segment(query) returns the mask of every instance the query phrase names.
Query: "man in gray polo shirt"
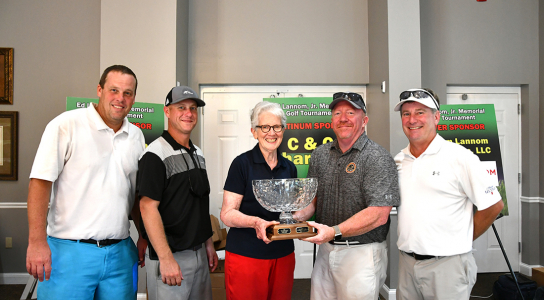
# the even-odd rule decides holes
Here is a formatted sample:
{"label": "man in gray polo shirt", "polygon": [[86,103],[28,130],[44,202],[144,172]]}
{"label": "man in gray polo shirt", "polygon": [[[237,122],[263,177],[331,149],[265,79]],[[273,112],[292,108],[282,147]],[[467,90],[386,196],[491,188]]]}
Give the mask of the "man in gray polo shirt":
{"label": "man in gray polo shirt", "polygon": [[332,111],[332,124],[336,137],[333,142],[320,146],[313,151],[309,168],[308,177],[318,178],[318,191],[316,197],[308,207],[294,214],[298,220],[307,220],[315,213],[317,222],[308,222],[318,230],[318,235],[304,240],[321,245],[316,260],[312,275],[311,299],[378,299],[379,291],[386,278],[387,256],[386,238],[390,223],[389,214],[393,206],[399,205],[400,198],[396,166],[390,153],[367,137],[365,129],[367,123],[366,108],[361,95],[354,93],[339,93],[333,95],[333,100],[329,106]]}

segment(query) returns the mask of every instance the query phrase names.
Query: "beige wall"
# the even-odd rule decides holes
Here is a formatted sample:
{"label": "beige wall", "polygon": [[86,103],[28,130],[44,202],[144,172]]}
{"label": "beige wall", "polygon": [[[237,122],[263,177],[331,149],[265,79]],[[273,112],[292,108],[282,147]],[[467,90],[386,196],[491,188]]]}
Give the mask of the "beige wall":
{"label": "beige wall", "polygon": [[[0,105],[0,110],[19,111],[19,180],[12,182],[0,181],[0,202],[5,206],[8,201],[26,205],[28,178],[35,154],[44,129],[48,122],[66,109],[66,96],[89,97],[96,97],[96,87],[100,76],[99,59],[100,35],[100,1],[60,1],[0,0],[0,47],[14,47],[14,105]],[[25,261],[28,233],[26,208],[0,208],[0,273],[25,272]],[[13,237],[13,249],[6,249],[4,243],[6,237]]]}
{"label": "beige wall", "polygon": [[163,103],[169,90],[176,85],[176,0],[161,0],[160,2],[148,0],[101,0],[100,30],[100,71],[114,64],[123,64],[131,68],[137,76],[139,84],[136,98],[137,102]]}
{"label": "beige wall", "polygon": [[367,1],[353,0],[338,1],[318,0],[271,0],[257,1],[235,0],[224,1],[214,0],[190,0],[189,47],[189,82],[195,87],[200,84],[363,84],[368,82],[368,52]]}

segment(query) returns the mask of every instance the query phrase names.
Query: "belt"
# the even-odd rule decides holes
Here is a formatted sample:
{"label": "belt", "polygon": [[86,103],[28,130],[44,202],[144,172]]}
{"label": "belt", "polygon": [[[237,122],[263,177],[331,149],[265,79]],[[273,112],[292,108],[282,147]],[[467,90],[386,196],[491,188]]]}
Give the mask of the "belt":
{"label": "belt", "polygon": [[196,251],[202,248],[202,244],[203,243],[199,244],[193,247],[187,248],[183,250],[172,250],[173,253],[184,251],[190,251],[188,250]]}
{"label": "belt", "polygon": [[192,247],[186,250],[191,250],[196,251],[202,248],[202,244],[198,244],[197,246]]}
{"label": "belt", "polygon": [[82,239],[78,240],[72,240],[72,241],[84,243],[95,244],[99,247],[107,246],[111,245],[116,244],[122,241],[122,239],[106,239],[102,240],[86,239]]}
{"label": "belt", "polygon": [[408,255],[412,257],[417,260],[425,260],[429,259],[436,258],[436,256],[428,255],[420,255],[415,253],[411,253],[403,251],[401,251]]}
{"label": "belt", "polygon": [[360,242],[358,241],[340,240],[332,240],[328,242],[333,245],[348,245],[346,246],[360,244]]}

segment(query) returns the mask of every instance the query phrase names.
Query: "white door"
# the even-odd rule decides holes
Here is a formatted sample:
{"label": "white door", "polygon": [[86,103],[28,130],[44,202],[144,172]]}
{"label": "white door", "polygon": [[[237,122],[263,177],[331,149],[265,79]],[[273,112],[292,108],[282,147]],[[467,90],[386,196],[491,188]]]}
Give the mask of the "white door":
{"label": "white door", "polygon": [[[359,92],[364,96],[367,88],[360,86],[227,86],[223,87],[201,86],[201,98],[208,104],[204,108],[201,118],[202,148],[206,161],[211,190],[210,199],[210,213],[219,216],[222,204],[224,183],[232,160],[240,154],[253,148],[257,141],[253,137],[250,131],[250,110],[264,98],[277,97],[330,97],[334,92],[343,91]],[[313,264],[313,244],[295,239],[295,251],[296,259],[295,278],[310,278]]]}
{"label": "white door", "polygon": [[[496,228],[511,265],[514,271],[519,271],[519,252],[518,247],[520,226],[519,222],[520,208],[518,173],[520,169],[520,135],[519,131],[520,117],[517,112],[520,101],[520,88],[475,88],[452,87],[448,89],[447,104],[494,104],[504,173],[509,215],[494,222]],[[507,272],[508,268],[492,227],[488,231],[473,243],[474,254],[478,267],[478,272]],[[462,94],[467,94],[467,100],[462,100]]]}

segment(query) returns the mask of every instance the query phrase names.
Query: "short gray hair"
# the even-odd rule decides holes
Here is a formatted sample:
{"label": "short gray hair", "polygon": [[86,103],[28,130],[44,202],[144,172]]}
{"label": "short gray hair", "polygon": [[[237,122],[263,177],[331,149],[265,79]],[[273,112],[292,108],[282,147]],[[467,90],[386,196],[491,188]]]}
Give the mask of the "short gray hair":
{"label": "short gray hair", "polygon": [[[274,115],[279,117],[284,128],[286,127],[286,116],[284,112],[279,104],[266,101],[262,101],[255,105],[255,107],[251,110],[250,114],[251,122],[251,127],[256,130],[259,120],[259,116],[264,112],[268,112]],[[267,125],[273,125],[271,124],[264,124]]]}

